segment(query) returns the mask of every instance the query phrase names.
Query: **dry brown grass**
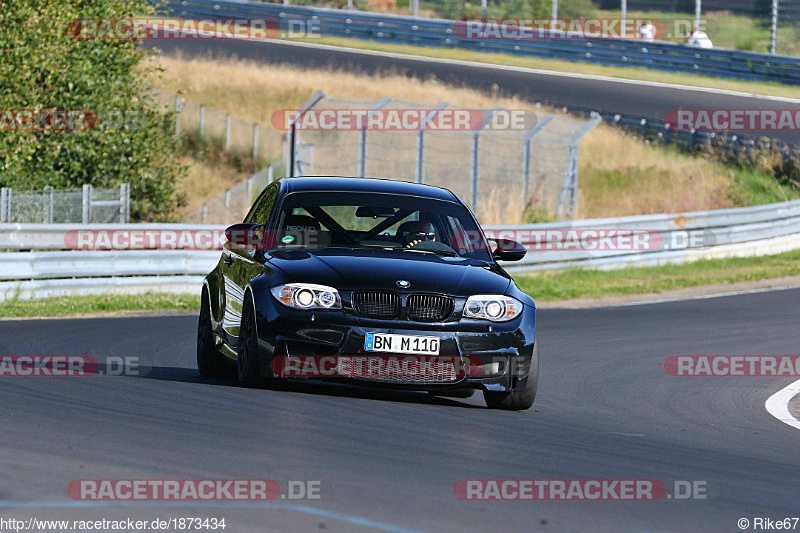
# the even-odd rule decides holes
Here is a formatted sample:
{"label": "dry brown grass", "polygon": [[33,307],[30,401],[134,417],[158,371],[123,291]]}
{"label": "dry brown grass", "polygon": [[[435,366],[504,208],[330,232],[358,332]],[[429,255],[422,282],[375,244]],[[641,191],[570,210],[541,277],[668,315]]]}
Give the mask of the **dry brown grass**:
{"label": "dry brown grass", "polygon": [[212,198],[248,177],[247,173],[238,172],[234,169],[220,162],[208,162],[201,164],[195,162],[191,156],[184,156],[180,158],[182,164],[188,167],[187,176],[183,179],[181,188],[186,198],[186,204],[182,209],[182,214],[188,213],[201,207],[208,199]]}
{"label": "dry brown grass", "polygon": [[586,137],[580,147],[580,179],[579,214],[580,218],[589,218],[711,209],[732,207],[733,203],[726,193],[732,182],[732,172],[721,165],[702,158],[678,153],[659,146],[651,146],[623,134],[620,130],[601,124]]}
{"label": "dry brown grass", "polygon": [[[152,58],[166,69],[154,83],[160,89],[181,94],[184,98],[231,114],[244,120],[262,124],[263,143],[271,160],[280,158],[283,132],[270,127],[273,112],[280,109],[297,109],[318,89],[333,97],[348,99],[375,99],[387,96],[418,102],[449,102],[466,107],[487,108],[499,106],[515,109],[534,109],[529,102],[446,85],[435,80],[420,80],[392,74],[370,75],[362,73],[325,70],[306,70],[286,65],[262,65],[247,61],[209,58],[190,59],[163,57]],[[580,152],[580,190],[578,215],[582,218],[616,216],[724,207],[731,205],[726,192],[731,182],[730,171],[715,163],[649,145],[602,124],[583,139]],[[194,169],[184,187],[190,205],[197,206],[210,197],[223,191],[225,186],[242,177],[227,172],[223,167],[201,171]],[[487,205],[508,205],[502,198],[486,197]],[[495,218],[483,214],[484,223],[496,222]],[[504,222],[516,222],[514,214],[502,218]]]}

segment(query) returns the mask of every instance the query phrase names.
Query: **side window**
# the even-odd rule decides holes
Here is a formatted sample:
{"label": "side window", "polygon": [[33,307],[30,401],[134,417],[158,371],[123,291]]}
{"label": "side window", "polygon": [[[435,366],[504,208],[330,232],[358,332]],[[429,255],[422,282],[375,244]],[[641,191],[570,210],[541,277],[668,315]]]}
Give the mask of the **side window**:
{"label": "side window", "polygon": [[274,208],[277,194],[277,187],[271,185],[258,200],[255,206],[253,207],[244,222],[252,223],[263,224],[268,222]]}

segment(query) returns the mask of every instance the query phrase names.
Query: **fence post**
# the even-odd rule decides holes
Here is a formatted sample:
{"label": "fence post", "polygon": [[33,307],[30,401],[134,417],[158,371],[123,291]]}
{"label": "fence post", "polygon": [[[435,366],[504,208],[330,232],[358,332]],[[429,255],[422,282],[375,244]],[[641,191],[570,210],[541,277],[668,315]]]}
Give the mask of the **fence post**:
{"label": "fence post", "polygon": [[470,187],[471,195],[470,193],[471,204],[470,206],[473,211],[477,213],[478,195],[479,169],[479,152],[480,130],[478,130],[473,136],[472,142],[471,165],[471,182]]}
{"label": "fence post", "polygon": [[125,223],[130,223],[131,203],[131,192],[130,183],[125,183]]}
{"label": "fence post", "polygon": [[415,183],[420,183],[421,185],[424,181],[424,129],[417,130],[416,141],[416,154],[415,177]]}
{"label": "fence post", "polygon": [[225,207],[228,208],[230,207],[230,202],[231,194],[230,189],[225,192]]}
{"label": "fence post", "polygon": [[227,113],[226,118],[226,128],[225,135],[224,150],[227,151],[230,149],[231,133],[231,115]]}
{"label": "fence post", "polygon": [[92,197],[92,186],[89,184],[84,184],[82,189],[83,193],[82,200],[82,223],[85,225],[91,223],[92,215],[92,209],[91,205]]}
{"label": "fence post", "polygon": [[[425,149],[425,133],[426,125],[423,123],[417,133],[416,142],[416,155],[415,178],[415,183],[424,183],[424,171]],[[439,103],[434,109],[437,111],[431,117],[431,121],[437,112],[440,110],[447,108],[450,103]]]}
{"label": "fence post", "polygon": [[245,200],[245,204],[244,208],[247,209],[253,201],[252,197],[253,183],[253,177],[252,175],[247,178],[247,195]]}
{"label": "fence post", "polygon": [[52,224],[54,216],[54,194],[53,190],[54,190],[52,186],[46,186],[45,191],[49,192],[48,197],[48,206],[46,218],[46,223]]}
{"label": "fence post", "polygon": [[180,134],[180,121],[181,103],[181,99],[180,95],[176,95],[175,103],[176,109],[175,135],[177,138]]}
{"label": "fence post", "polygon": [[205,224],[207,223],[208,211],[208,205],[204,203],[202,210],[202,223]]}
{"label": "fence post", "polygon": [[495,113],[504,108],[495,107],[485,115],[481,124],[474,132],[472,142],[471,174],[470,195],[471,203],[470,207],[477,214],[479,187],[479,174],[480,158],[479,154],[480,144],[480,134],[485,125],[491,121]]}
{"label": "fence post", "polygon": [[270,165],[267,170],[268,184],[270,184],[273,182],[273,178],[274,174],[273,165]]}
{"label": "fence post", "polygon": [[296,153],[296,143],[297,137],[296,124],[292,121],[289,142],[289,159],[287,163],[286,175],[290,178],[294,177],[294,173]]}
{"label": "fence post", "polygon": [[366,115],[363,125],[359,132],[358,151],[358,177],[365,177],[366,173],[367,145],[367,129],[372,112],[380,110],[394,99],[390,97],[385,97],[378,102]]}
{"label": "fence post", "polygon": [[254,161],[256,160],[258,151],[259,131],[259,124],[253,124],[253,145],[252,156]]}
{"label": "fence post", "polygon": [[120,190],[119,203],[120,201],[119,210],[119,223],[125,223],[125,185],[124,183],[120,185]]}
{"label": "fence post", "polygon": [[523,142],[523,172],[522,195],[522,208],[523,212],[529,200],[530,190],[530,174],[531,170],[530,165],[532,140],[535,135],[545,127],[548,123],[554,119],[554,115],[547,115],[539,121],[525,134]]}
{"label": "fence post", "polygon": [[204,138],[205,122],[206,109],[205,105],[201,105],[200,108],[200,125],[199,134],[201,139]]}
{"label": "fence post", "polygon": [[10,214],[10,209],[8,209],[8,198],[10,189],[3,186],[0,190],[0,223],[4,223],[9,222]]}

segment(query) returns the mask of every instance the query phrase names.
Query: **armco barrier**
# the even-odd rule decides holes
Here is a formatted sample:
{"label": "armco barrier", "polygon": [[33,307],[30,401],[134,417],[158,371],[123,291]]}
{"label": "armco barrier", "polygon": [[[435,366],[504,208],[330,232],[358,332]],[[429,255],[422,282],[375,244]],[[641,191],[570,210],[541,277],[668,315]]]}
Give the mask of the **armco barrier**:
{"label": "armco barrier", "polygon": [[[528,246],[529,252],[522,261],[505,265],[510,272],[517,272],[578,267],[604,269],[683,263],[699,259],[767,255],[800,248],[800,200],[769,205],[677,214],[664,214],[514,226],[486,226],[486,236],[517,239]],[[212,270],[220,257],[218,249],[68,250],[76,241],[68,236],[79,230],[126,235],[145,232],[173,234],[183,232],[217,236],[215,247],[224,228],[219,226],[168,224],[94,225],[0,224],[0,256],[0,301],[73,294],[168,292],[198,292],[203,276]],[[639,231],[655,237],[662,244],[643,250],[628,250],[594,245],[601,233]],[[583,244],[573,247],[576,235],[583,235]],[[166,247],[175,248],[173,239]],[[123,238],[119,242],[128,243],[129,239]]]}
{"label": "armco barrier", "polygon": [[185,18],[265,18],[279,21],[282,30],[286,30],[290,19],[299,24],[316,28],[321,36],[344,37],[434,47],[457,48],[476,51],[540,57],[613,66],[636,66],[665,71],[697,73],[721,77],[759,81],[776,81],[789,84],[800,84],[800,58],[718,48],[706,49],[665,41],[647,42],[631,40],[593,39],[549,39],[487,40],[461,39],[456,34],[453,20],[411,17],[394,15],[285,5],[243,0],[168,0],[165,7],[171,10],[173,16]]}

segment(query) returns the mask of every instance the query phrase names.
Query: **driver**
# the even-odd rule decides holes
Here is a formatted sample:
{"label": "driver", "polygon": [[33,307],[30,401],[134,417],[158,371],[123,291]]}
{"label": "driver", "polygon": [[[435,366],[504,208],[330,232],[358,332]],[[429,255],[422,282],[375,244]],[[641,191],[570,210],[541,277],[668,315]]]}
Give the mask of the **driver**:
{"label": "driver", "polygon": [[410,248],[421,242],[428,241],[436,241],[436,235],[434,226],[430,222],[424,221],[412,221],[401,224],[398,228],[397,234],[400,238],[402,243],[405,248]]}

